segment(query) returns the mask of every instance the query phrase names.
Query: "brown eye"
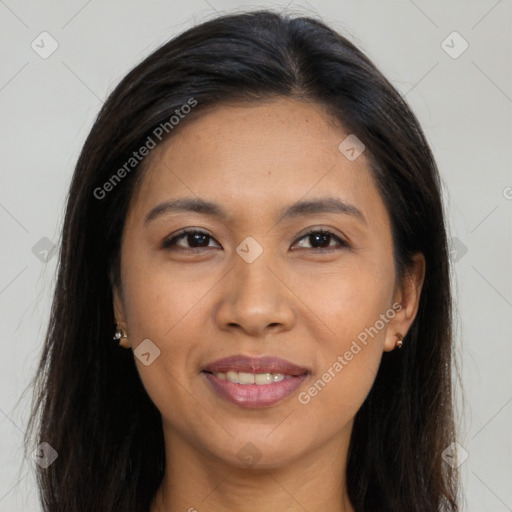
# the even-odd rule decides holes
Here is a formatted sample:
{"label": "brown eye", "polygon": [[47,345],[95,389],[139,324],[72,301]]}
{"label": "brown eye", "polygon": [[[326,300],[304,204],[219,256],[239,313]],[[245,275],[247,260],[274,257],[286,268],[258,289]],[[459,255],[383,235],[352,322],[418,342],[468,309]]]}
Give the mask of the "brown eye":
{"label": "brown eye", "polygon": [[[199,249],[207,247],[211,247],[208,243],[214,239],[208,233],[198,230],[185,230],[162,243],[162,247],[166,249],[176,246],[183,249]],[[180,241],[184,240],[184,244]]]}
{"label": "brown eye", "polygon": [[[310,245],[310,247],[306,247],[302,246],[302,248],[311,248],[314,250],[316,249],[320,251],[325,250],[330,251],[337,248],[344,247],[348,247],[347,243],[339,237],[333,233],[327,230],[319,229],[315,229],[310,231],[300,238],[299,240],[306,240]],[[334,242],[334,245],[331,243]]]}

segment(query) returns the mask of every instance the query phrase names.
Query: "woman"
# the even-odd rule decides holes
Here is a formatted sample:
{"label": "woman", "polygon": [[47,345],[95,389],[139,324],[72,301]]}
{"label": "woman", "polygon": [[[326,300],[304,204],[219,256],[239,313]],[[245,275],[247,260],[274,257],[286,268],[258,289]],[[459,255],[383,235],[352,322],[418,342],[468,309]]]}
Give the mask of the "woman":
{"label": "woman", "polygon": [[219,17],[188,30],[154,52],[126,76],[106,101],[89,135],[75,169],[64,222],[57,285],[38,378],[31,428],[37,428],[37,442],[56,451],[51,463],[39,465],[38,478],[44,511],[193,511],[327,510],[332,511],[457,511],[457,474],[441,455],[454,440],[451,373],[451,299],[446,234],[438,171],[418,121],[395,89],[355,46],[319,21],[263,11]]}

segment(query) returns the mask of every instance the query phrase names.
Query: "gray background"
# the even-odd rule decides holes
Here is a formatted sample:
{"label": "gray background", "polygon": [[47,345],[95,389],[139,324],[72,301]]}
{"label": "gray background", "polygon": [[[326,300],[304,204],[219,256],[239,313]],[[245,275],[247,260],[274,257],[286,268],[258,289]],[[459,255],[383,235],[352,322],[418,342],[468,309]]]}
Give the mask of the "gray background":
{"label": "gray background", "polygon": [[[77,156],[102,102],[125,73],[163,42],[193,24],[209,19],[219,12],[267,6],[302,14],[317,14],[358,45],[406,97],[423,126],[442,173],[453,248],[456,306],[457,344],[466,404],[460,412],[461,443],[469,458],[462,464],[465,511],[512,511],[512,385],[511,381],[512,279],[512,174],[511,170],[512,42],[512,0],[430,1],[425,0],[306,2],[244,4],[225,0],[163,1],[28,1],[0,0],[1,61],[0,76],[1,147],[0,230],[0,304],[2,332],[0,362],[0,511],[39,511],[31,459],[21,461],[21,443],[27,417],[28,398],[19,400],[35,370],[49,313],[56,259],[44,251],[58,241],[66,193]],[[59,45],[55,52],[43,60],[40,54],[51,49],[51,39],[39,35],[46,30]],[[470,46],[461,55],[464,41],[451,33],[457,31]]]}

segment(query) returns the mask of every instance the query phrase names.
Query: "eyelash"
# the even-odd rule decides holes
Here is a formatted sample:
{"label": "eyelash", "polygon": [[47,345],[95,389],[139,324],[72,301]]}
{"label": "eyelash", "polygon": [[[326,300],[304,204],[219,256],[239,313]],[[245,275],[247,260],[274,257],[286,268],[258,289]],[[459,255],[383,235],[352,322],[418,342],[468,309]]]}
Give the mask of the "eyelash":
{"label": "eyelash", "polygon": [[[339,247],[315,248],[311,248],[314,252],[321,253],[330,253],[334,251],[349,247],[348,243],[330,231],[322,228],[313,228],[296,240],[299,241],[312,235],[317,234],[327,235],[334,239],[339,243]],[[214,238],[206,232],[196,229],[186,229],[162,243],[162,248],[170,251],[177,241],[190,235],[197,235],[195,234],[204,235],[212,239]],[[186,248],[180,247],[181,250],[196,252],[200,251],[204,247]],[[206,246],[207,249],[210,246]]]}

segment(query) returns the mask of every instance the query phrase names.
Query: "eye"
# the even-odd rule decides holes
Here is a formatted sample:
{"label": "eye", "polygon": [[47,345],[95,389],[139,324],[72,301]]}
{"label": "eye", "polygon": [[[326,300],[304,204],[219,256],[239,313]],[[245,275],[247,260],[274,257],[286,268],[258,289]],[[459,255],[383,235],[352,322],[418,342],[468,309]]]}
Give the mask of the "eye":
{"label": "eye", "polygon": [[[315,228],[309,231],[298,240],[305,240],[310,243],[310,247],[302,245],[302,248],[311,248],[319,252],[332,252],[333,250],[337,250],[341,248],[348,247],[348,243],[347,243],[329,230]],[[330,243],[335,241],[334,245]]]}
{"label": "eye", "polygon": [[[214,239],[209,234],[203,231],[195,229],[188,229],[182,231],[176,235],[162,243],[162,248],[167,249],[171,248],[173,245],[183,249],[199,249],[207,247],[211,247],[208,242]],[[185,244],[177,242],[184,240]]]}
{"label": "eye", "polygon": [[[206,232],[196,229],[185,229],[171,238],[166,240],[162,244],[162,248],[167,249],[174,247],[187,250],[201,249],[211,247],[210,242],[214,240],[213,237]],[[300,241],[304,240],[310,244],[309,248],[302,243],[301,248],[312,249],[316,252],[330,252],[345,247],[349,247],[347,243],[329,230],[316,228],[311,230],[297,240]]]}

